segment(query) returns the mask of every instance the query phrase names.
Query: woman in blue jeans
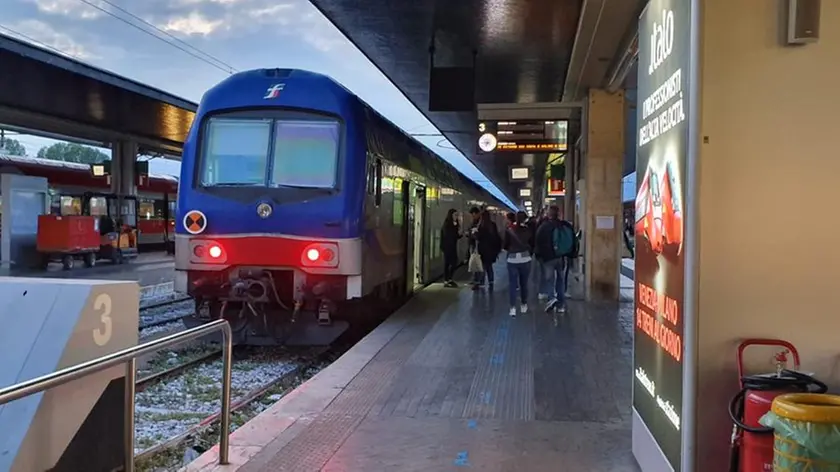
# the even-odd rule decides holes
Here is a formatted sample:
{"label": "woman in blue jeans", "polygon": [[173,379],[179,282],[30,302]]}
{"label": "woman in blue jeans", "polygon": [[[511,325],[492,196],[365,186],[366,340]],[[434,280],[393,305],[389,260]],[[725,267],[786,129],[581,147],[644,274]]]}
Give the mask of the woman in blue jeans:
{"label": "woman in blue jeans", "polygon": [[531,268],[531,255],[533,251],[532,242],[532,232],[526,222],[527,216],[525,212],[520,211],[515,215],[509,212],[508,217],[509,224],[505,231],[503,238],[503,247],[507,252],[507,264],[509,276],[509,288],[510,316],[515,317],[517,313],[516,307],[517,297],[517,289],[519,292],[520,310],[523,314],[527,312],[528,286],[528,281]]}

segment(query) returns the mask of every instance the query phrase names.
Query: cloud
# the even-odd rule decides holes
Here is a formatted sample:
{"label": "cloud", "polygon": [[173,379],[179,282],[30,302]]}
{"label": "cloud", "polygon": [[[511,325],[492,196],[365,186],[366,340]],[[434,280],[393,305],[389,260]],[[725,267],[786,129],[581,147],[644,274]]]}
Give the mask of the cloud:
{"label": "cloud", "polygon": [[59,51],[66,55],[82,60],[91,60],[99,57],[95,53],[67,34],[60,33],[50,25],[42,21],[31,19],[21,21],[10,27],[22,35],[22,39],[29,41],[34,41],[40,45],[45,45]]}
{"label": "cloud", "polygon": [[[86,20],[90,20],[98,18],[104,14],[103,12],[83,3],[78,0],[28,0],[35,5],[40,12],[55,15],[59,15]],[[95,0],[91,3],[99,3]]]}
{"label": "cloud", "polygon": [[348,42],[307,0],[199,0],[176,0],[151,7],[152,2],[145,4],[152,18],[150,22],[171,33],[186,36],[200,35],[209,38],[235,38],[269,30],[275,34],[299,37],[316,49],[325,52],[336,50]]}
{"label": "cloud", "polygon": [[171,33],[178,33],[190,36],[194,35],[209,36],[220,27],[224,25],[224,20],[220,19],[212,20],[209,19],[197,11],[193,11],[185,16],[179,16],[170,18],[165,25],[158,26],[164,30]]}

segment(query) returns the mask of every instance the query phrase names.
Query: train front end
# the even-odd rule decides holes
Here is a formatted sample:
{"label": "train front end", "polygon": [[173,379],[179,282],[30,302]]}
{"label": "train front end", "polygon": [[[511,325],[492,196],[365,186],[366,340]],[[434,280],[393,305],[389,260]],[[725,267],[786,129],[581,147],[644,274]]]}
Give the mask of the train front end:
{"label": "train front end", "polygon": [[349,301],[359,296],[361,281],[361,244],[359,220],[362,178],[355,178],[353,130],[343,91],[326,77],[302,71],[274,69],[243,72],[232,76],[205,94],[184,149],[176,237],[176,289],[188,293],[196,302],[196,313],[184,319],[189,327],[223,317],[230,322],[239,343],[255,345],[324,345],[333,342],[348,326],[348,321],[338,316]]}

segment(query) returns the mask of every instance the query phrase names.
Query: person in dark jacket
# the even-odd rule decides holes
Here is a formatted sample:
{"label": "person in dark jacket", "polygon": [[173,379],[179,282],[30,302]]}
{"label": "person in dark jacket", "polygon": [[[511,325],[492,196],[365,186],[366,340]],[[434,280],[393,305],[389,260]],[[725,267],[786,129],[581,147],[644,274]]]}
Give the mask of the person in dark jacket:
{"label": "person in dark jacket", "polygon": [[552,205],[549,209],[547,219],[539,226],[536,236],[535,254],[544,271],[540,289],[541,298],[548,298],[546,305],[546,311],[556,310],[561,313],[565,312],[565,299],[566,285],[564,281],[564,270],[566,262],[565,254],[557,254],[554,248],[555,229],[570,228],[573,234],[574,229],[569,222],[561,220],[559,216],[559,207]]}
{"label": "person in dark jacket", "polygon": [[453,278],[455,269],[458,264],[457,243],[462,236],[459,223],[457,217],[457,209],[449,209],[442,225],[441,232],[440,246],[444,257],[444,286],[449,287],[458,287]]}
{"label": "person in dark jacket", "polygon": [[473,284],[473,290],[477,290],[483,285],[485,278],[488,283],[488,289],[492,292],[494,285],[494,277],[493,264],[496,260],[501,249],[501,240],[497,226],[492,220],[489,212],[486,210],[480,213],[478,224],[471,229],[473,240],[481,259],[484,271],[480,273],[476,273]]}
{"label": "person in dark jacket", "polygon": [[515,216],[514,221],[506,228],[503,238],[503,247],[507,252],[507,265],[509,276],[509,288],[510,316],[515,317],[517,313],[516,304],[518,290],[520,298],[520,310],[523,314],[527,312],[528,282],[531,266],[533,248],[531,231],[527,223],[527,214],[520,210]]}

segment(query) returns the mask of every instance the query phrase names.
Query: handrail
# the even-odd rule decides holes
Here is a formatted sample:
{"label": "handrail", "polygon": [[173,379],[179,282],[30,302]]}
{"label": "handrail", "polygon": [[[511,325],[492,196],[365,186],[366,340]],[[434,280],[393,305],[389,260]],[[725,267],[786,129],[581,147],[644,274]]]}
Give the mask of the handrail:
{"label": "handrail", "polygon": [[223,353],[219,456],[219,465],[229,464],[229,432],[230,426],[232,359],[232,332],[227,320],[215,320],[204,325],[126,349],[11,386],[0,389],[0,406],[5,404],[70,382],[107,369],[120,364],[126,364],[125,415],[125,472],[134,472],[135,406],[136,380],[136,358],[148,354],[220,331],[222,335]]}

